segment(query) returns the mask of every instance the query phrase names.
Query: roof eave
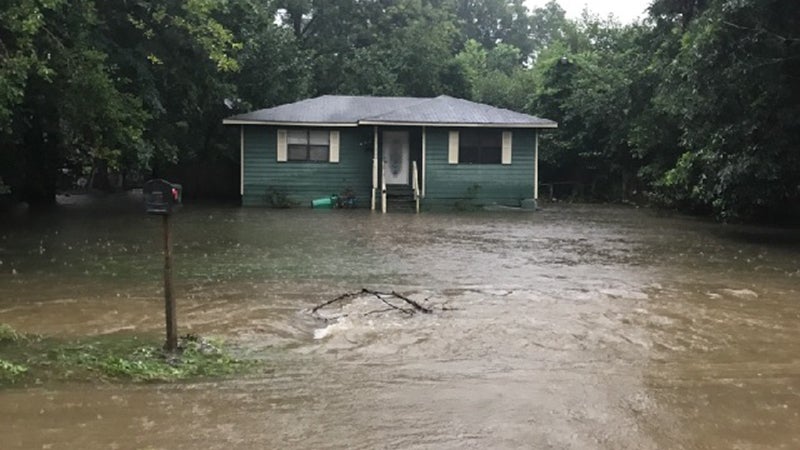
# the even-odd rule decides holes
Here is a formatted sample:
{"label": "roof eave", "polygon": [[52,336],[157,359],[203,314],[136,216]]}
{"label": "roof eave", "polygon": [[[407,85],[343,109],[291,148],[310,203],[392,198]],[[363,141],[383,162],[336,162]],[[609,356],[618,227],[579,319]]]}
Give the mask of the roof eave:
{"label": "roof eave", "polygon": [[459,123],[455,122],[451,123],[439,122],[414,122],[392,121],[370,120],[360,120],[357,125],[393,126],[415,126],[438,127],[470,127],[479,128],[479,127],[490,128],[557,128],[557,123],[541,123],[537,124],[533,123]]}
{"label": "roof eave", "polygon": [[223,125],[263,125],[286,126],[318,127],[356,127],[360,124],[352,122],[302,122],[280,121],[256,120],[228,119],[223,119]]}

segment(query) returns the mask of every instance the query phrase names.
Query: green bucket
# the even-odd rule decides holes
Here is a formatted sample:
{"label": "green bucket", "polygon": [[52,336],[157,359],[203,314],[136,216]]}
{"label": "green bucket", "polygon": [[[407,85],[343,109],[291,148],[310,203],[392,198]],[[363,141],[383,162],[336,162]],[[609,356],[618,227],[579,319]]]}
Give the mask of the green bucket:
{"label": "green bucket", "polygon": [[333,208],[337,201],[338,196],[334,195],[329,196],[331,197],[326,197],[315,199],[311,201],[311,207],[313,208],[320,209],[325,208],[329,209]]}

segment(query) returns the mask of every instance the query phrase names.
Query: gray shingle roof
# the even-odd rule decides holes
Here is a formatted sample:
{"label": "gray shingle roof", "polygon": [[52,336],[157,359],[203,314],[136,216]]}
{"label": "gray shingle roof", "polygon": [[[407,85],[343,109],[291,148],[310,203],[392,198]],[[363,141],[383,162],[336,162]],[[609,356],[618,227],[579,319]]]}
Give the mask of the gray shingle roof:
{"label": "gray shingle roof", "polygon": [[378,115],[364,118],[360,121],[367,124],[396,123],[405,123],[438,125],[504,125],[553,127],[557,124],[552,121],[488,105],[443,95],[417,104],[400,108]]}
{"label": "gray shingle roof", "polygon": [[259,110],[227,118],[225,121],[241,121],[293,123],[357,124],[361,118],[380,114],[427,100],[426,98],[395,97],[343,96],[325,95],[324,96],[303,100],[297,102]]}
{"label": "gray shingle roof", "polygon": [[353,126],[361,124],[378,125],[384,124],[390,125],[467,126],[499,126],[545,128],[555,128],[556,122],[500,108],[443,95],[435,98],[391,97],[345,96],[327,95],[225,118],[224,124],[239,124],[246,123],[261,124],[346,125]]}

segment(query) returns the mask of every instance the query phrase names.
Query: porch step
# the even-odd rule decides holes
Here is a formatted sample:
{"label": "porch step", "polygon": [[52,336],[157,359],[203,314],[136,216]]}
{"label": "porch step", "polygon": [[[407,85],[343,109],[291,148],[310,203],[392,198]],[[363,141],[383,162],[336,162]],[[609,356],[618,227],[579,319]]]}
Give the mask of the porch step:
{"label": "porch step", "polygon": [[408,213],[412,213],[416,212],[416,202],[412,199],[408,200],[404,200],[390,199],[387,198],[387,213],[395,213],[399,212]]}
{"label": "porch step", "polygon": [[410,186],[400,185],[387,185],[387,212],[415,212],[416,206],[413,190]]}
{"label": "porch step", "polygon": [[404,198],[413,200],[413,190],[410,186],[404,185],[387,185],[387,197],[391,199],[402,199]]}

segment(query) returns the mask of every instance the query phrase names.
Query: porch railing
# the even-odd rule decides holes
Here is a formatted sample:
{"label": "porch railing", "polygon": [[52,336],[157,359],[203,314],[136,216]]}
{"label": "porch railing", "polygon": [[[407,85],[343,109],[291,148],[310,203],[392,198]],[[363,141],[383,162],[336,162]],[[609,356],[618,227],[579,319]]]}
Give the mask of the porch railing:
{"label": "porch railing", "polygon": [[413,196],[415,203],[415,209],[416,213],[419,213],[420,207],[420,198],[419,179],[417,165],[417,161],[412,161],[412,182]]}
{"label": "porch railing", "polygon": [[385,169],[386,164],[385,161],[382,165],[381,178],[381,203],[382,213],[387,213],[387,190],[385,176]]}

